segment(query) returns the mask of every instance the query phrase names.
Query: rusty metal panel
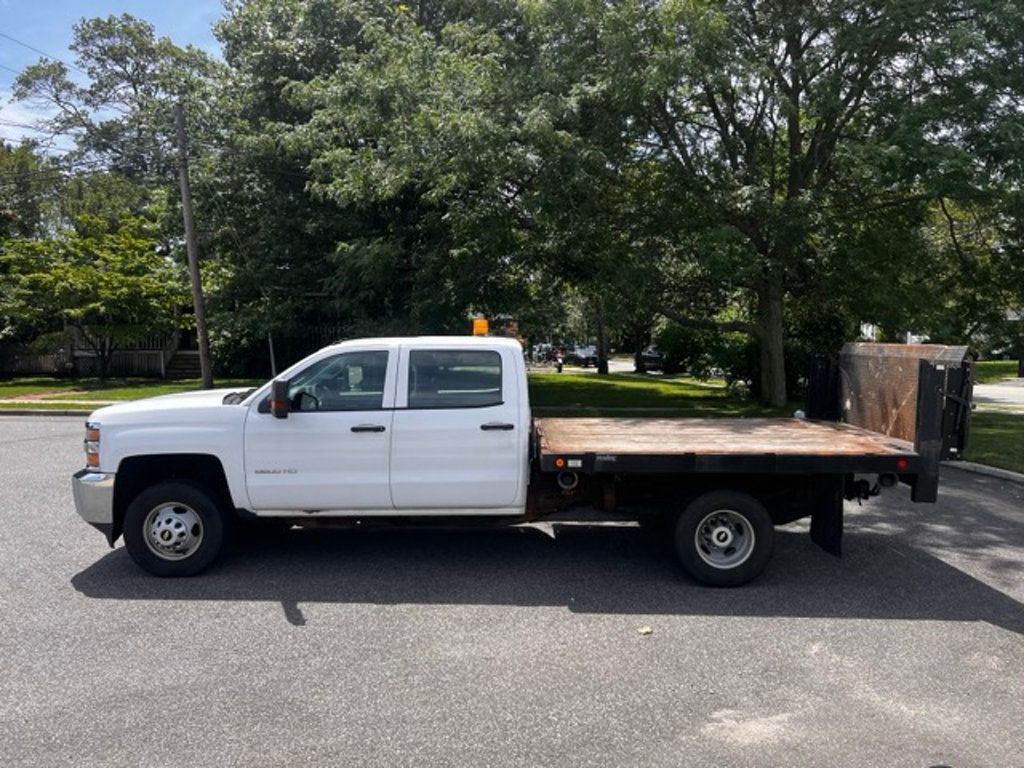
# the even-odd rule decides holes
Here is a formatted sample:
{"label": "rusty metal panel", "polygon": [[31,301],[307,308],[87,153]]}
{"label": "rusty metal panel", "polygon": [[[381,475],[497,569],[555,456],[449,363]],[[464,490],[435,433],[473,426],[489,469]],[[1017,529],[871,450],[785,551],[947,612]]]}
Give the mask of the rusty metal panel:
{"label": "rusty metal panel", "polygon": [[912,345],[865,343],[847,343],[843,348],[840,357],[840,402],[842,418],[847,423],[903,440],[914,442],[916,436],[919,366],[922,360],[950,368],[959,368],[970,356],[968,347],[922,344]]}

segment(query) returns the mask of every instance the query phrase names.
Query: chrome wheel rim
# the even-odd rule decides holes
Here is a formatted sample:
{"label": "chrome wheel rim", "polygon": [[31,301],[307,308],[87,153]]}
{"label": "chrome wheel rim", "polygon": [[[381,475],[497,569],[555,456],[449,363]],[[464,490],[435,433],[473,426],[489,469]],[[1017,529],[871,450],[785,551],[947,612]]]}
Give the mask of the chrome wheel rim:
{"label": "chrome wheel rim", "polygon": [[755,534],[747,518],[737,511],[724,509],[711,512],[702,519],[695,532],[695,545],[697,553],[707,565],[720,569],[731,569],[740,566],[750,558],[755,546]]}
{"label": "chrome wheel rim", "polygon": [[158,557],[165,560],[182,560],[194,554],[203,541],[203,527],[201,519],[193,508],[178,502],[166,502],[152,509],[147,516],[144,525],[144,538],[148,548]]}

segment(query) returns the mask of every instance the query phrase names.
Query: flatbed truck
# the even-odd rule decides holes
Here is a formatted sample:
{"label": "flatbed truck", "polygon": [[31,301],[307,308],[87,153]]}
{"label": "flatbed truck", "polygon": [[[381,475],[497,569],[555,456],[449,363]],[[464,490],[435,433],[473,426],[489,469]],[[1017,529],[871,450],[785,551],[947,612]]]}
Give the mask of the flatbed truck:
{"label": "flatbed truck", "polygon": [[72,478],[77,512],[113,544],[122,535],[129,555],[143,568],[156,576],[188,576],[210,567],[234,526],[270,521],[282,527],[384,523],[517,525],[585,510],[660,526],[688,576],[711,586],[738,586],[760,575],[772,555],[774,527],[810,516],[812,539],[829,552],[840,554],[844,499],[866,499],[900,482],[911,486],[913,502],[932,502],[937,496],[939,460],[963,450],[970,396],[970,366],[963,348],[892,345],[848,345],[840,359],[812,367],[807,412],[791,418],[534,418],[531,414],[524,357],[517,341],[490,337],[415,337],[349,340],[318,351],[252,391],[214,390],[153,398],[99,409],[86,422],[86,466]]}

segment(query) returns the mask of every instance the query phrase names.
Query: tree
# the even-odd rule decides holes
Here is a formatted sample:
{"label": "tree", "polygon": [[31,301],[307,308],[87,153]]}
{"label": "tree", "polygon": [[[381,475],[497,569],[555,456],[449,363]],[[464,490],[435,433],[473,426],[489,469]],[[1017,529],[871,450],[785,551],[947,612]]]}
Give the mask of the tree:
{"label": "tree", "polygon": [[[717,324],[752,334],[760,346],[762,397],[777,407],[786,403],[785,339],[786,305],[806,279],[816,284],[829,269],[826,253],[842,254],[842,246],[822,241],[832,219],[872,224],[871,211],[912,206],[926,190],[906,172],[911,162],[898,162],[900,152],[943,149],[950,165],[965,153],[928,132],[920,110],[933,106],[929,93],[942,93],[961,79],[957,56],[976,25],[975,13],[964,4],[897,0],[879,3],[766,3],[726,2],[715,5],[681,3],[594,5],[579,2],[575,17],[553,10],[546,18],[561,31],[567,58],[586,60],[594,97],[614,104],[627,118],[639,162],[657,162],[665,182],[648,209],[678,235],[667,253],[666,287],[683,296],[708,281],[746,305],[749,320]],[[684,322],[706,324],[710,316],[668,296],[662,310]],[[675,282],[673,271],[691,279]]]}
{"label": "tree", "polygon": [[[597,307],[627,262],[645,263],[649,280],[663,289],[659,310],[677,319],[748,332],[759,341],[762,398],[779,407],[786,402],[785,334],[787,301],[835,272],[825,255],[832,250],[837,264],[848,253],[839,245],[819,241],[831,219],[877,223],[870,211],[912,205],[923,190],[887,166],[887,155],[904,143],[927,148],[929,138],[918,115],[903,120],[899,107],[922,82],[939,88],[943,77],[960,73],[934,55],[972,21],[959,15],[960,5],[898,0],[872,5],[726,3],[716,6],[677,2],[605,4],[571,0],[554,4],[486,5],[476,14],[460,15],[458,4],[447,5],[443,24],[420,22],[421,15],[362,5],[329,72],[294,85],[292,102],[305,112],[290,133],[309,158],[313,192],[344,207],[409,212],[401,221],[415,223],[415,240],[397,238],[393,227],[346,251],[348,263],[381,264],[416,245],[416,260],[441,277],[450,265],[465,274],[464,253],[486,266],[524,260],[590,289]],[[717,320],[723,308],[737,303],[744,311],[740,319]],[[388,274],[417,280],[417,272],[391,263]],[[482,24],[481,17],[502,15],[502,25]]]}
{"label": "tree", "polygon": [[173,330],[181,306],[188,302],[181,270],[167,256],[159,254],[152,224],[140,218],[127,218],[112,230],[97,218],[81,217],[76,230],[66,231],[51,239],[36,240],[19,238],[8,241],[0,258],[0,313],[5,331],[17,331],[27,327],[41,333],[70,327],[95,354],[100,378],[106,378],[112,357],[121,344]]}
{"label": "tree", "polygon": [[215,254],[219,289],[211,301],[219,345],[252,356],[269,331],[297,337],[312,324],[327,323],[345,333],[462,331],[470,310],[527,317],[532,328],[544,324],[536,305],[566,293],[580,300],[600,336],[627,333],[642,342],[655,311],[682,324],[692,338],[711,329],[745,333],[743,375],[765,401],[784,404],[803,355],[852,337],[863,320],[955,341],[990,334],[1001,311],[1023,304],[1020,114],[1023,18],[1008,5],[982,0],[828,0],[822,3],[660,0],[522,2],[437,0],[394,4],[381,0],[248,0],[231,4],[217,31],[226,53],[223,67],[154,37],[151,27],[129,17],[85,21],[76,30],[75,50],[92,83],[79,87],[54,63],[42,62],[19,80],[20,96],[49,99],[59,112],[51,127],[78,133],[80,162],[104,162],[123,170],[122,178],[145,180],[167,164],[163,151],[172,97],[202,93],[194,177],[203,249]]}
{"label": "tree", "polygon": [[[173,108],[191,97],[198,106],[204,102],[194,98],[205,90],[218,66],[208,55],[192,47],[180,48],[166,38],[157,38],[151,24],[127,14],[83,20],[75,26],[71,49],[76,53],[77,65],[90,79],[85,86],[72,81],[63,62],[44,59],[24,70],[15,83],[15,99],[40,101],[55,111],[52,118],[42,121],[39,129],[74,137],[77,149],[65,161],[75,164],[96,163],[144,189],[159,189],[165,186],[175,159],[183,162],[184,139],[175,153]],[[200,334],[200,350],[206,387],[212,386],[203,307],[198,303],[195,308]],[[190,256],[196,246],[191,229],[186,233]],[[202,290],[197,285],[195,294],[201,302]],[[200,123],[203,111],[191,108],[190,113],[198,113]],[[179,229],[166,219],[163,225]]]}
{"label": "tree", "polygon": [[54,115],[39,122],[39,130],[75,139],[77,149],[67,158],[67,162],[103,167],[147,184],[170,175],[174,168],[173,133],[173,104],[188,98],[201,105],[205,102],[199,97],[218,68],[217,62],[202,51],[190,46],[180,48],[167,38],[157,38],[152,24],[127,14],[82,20],[74,26],[71,46],[78,69],[88,75],[88,84],[80,85],[69,76],[68,67],[63,62],[44,58],[23,70],[15,82],[14,99],[44,105]]}
{"label": "tree", "polygon": [[54,193],[60,182],[60,173],[51,163],[37,153],[37,148],[32,142],[25,142],[15,148],[0,141],[0,243],[8,237],[32,237],[43,230]]}
{"label": "tree", "polygon": [[[454,4],[422,4],[419,9],[382,3],[355,3],[324,0],[311,3],[250,2],[236,6],[218,29],[232,75],[223,92],[233,148],[214,158],[204,173],[221,191],[215,213],[218,244],[235,271],[218,305],[235,313],[239,305],[251,307],[262,328],[290,332],[298,324],[330,316],[352,332],[464,332],[470,310],[513,313],[539,293],[527,265],[508,256],[516,250],[509,221],[472,204],[473,188],[462,185],[463,173],[452,173],[449,193],[440,188],[445,153],[422,182],[401,176],[408,167],[365,164],[347,154],[360,146],[383,145],[416,103],[425,106],[443,93],[457,99],[454,87],[469,93],[473,73],[453,71],[435,88],[427,81],[437,72],[415,60],[430,55],[431,36],[421,36],[415,17],[440,26],[442,15],[455,13]],[[433,116],[450,115],[455,104],[451,97],[439,102]],[[467,125],[449,134],[445,141],[468,139],[473,126]],[[422,145],[416,156],[427,157],[433,146]]]}

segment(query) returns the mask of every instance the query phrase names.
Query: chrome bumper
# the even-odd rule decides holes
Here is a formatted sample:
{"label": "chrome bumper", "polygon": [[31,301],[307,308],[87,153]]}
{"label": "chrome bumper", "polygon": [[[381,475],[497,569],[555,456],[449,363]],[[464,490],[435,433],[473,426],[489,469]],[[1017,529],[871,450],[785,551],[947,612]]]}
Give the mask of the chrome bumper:
{"label": "chrome bumper", "polygon": [[109,539],[113,524],[113,499],[115,474],[97,472],[84,468],[74,475],[72,481],[73,496],[76,510],[83,519],[106,534]]}

